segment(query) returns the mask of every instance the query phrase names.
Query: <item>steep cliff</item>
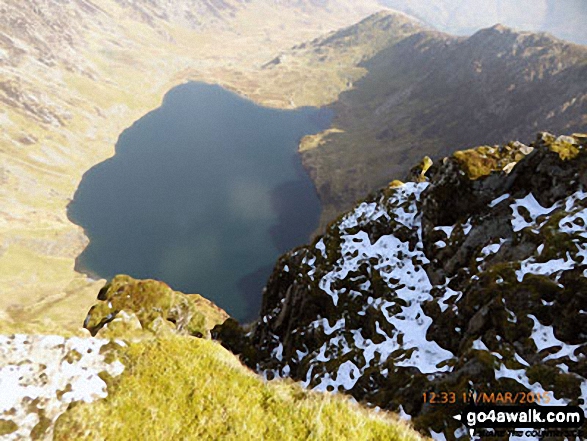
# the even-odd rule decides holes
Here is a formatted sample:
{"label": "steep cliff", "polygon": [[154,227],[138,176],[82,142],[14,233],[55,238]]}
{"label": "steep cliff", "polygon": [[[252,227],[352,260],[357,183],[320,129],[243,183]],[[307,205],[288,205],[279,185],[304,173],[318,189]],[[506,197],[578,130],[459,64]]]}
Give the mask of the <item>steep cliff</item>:
{"label": "steep cliff", "polygon": [[[464,435],[458,422],[452,418],[470,391],[486,392],[534,393],[557,404],[574,403],[587,393],[587,265],[587,233],[587,135],[556,137],[544,132],[529,146],[516,142],[501,146],[485,146],[458,152],[433,165],[428,158],[410,172],[406,183],[395,181],[367,198],[328,226],[326,233],[310,245],[295,249],[281,257],[265,289],[261,316],[246,336],[230,321],[213,331],[227,346],[243,354],[243,359],[269,377],[292,377],[315,389],[340,391],[382,408],[396,410],[410,416],[417,428],[429,433],[444,433],[450,440]],[[455,404],[441,406],[423,402],[423,392],[455,392]]]}
{"label": "steep cliff", "polygon": [[[372,34],[376,51],[365,54],[363,60],[344,77],[352,84],[332,105],[336,115],[331,130],[319,136],[306,139],[300,147],[303,163],[314,181],[324,208],[321,227],[368,193],[384,185],[390,176],[403,176],[411,165],[424,156],[441,157],[472,145],[505,143],[514,138],[528,139],[540,130],[562,133],[585,132],[587,127],[587,48],[557,39],[549,35],[518,31],[499,25],[482,30],[467,38],[423,30],[420,25],[400,16],[381,14],[360,24],[363,35]],[[333,35],[331,39],[313,41],[303,48],[286,53],[284,62],[270,69],[284,74],[303,59],[311,72],[317,63],[310,60],[319,59],[327,67],[332,60],[342,59],[352,52],[341,37]],[[357,25],[339,34],[352,34]],[[362,43],[349,40],[348,44],[360,47]],[[381,37],[387,31],[387,39]]]}

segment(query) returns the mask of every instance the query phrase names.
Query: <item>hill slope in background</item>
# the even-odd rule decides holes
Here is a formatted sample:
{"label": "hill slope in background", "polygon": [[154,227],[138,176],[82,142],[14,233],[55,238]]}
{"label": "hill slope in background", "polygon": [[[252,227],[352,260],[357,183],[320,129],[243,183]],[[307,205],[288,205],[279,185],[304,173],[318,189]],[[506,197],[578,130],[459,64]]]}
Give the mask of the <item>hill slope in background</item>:
{"label": "hill slope in background", "polygon": [[[335,220],[312,244],[292,250],[280,258],[265,290],[260,318],[245,336],[231,319],[212,331],[226,346],[241,354],[248,364],[271,377],[291,377],[314,389],[344,392],[373,405],[410,415],[415,427],[440,439],[470,439],[466,430],[451,416],[464,408],[469,393],[486,394],[508,392],[553,405],[578,404],[578,399],[587,395],[587,192],[587,135],[557,137],[543,132],[531,146],[516,142],[499,147],[481,147],[456,153],[433,165],[427,160],[411,171],[412,181],[404,184],[396,181],[375,193]],[[422,399],[425,392],[454,393],[452,405],[431,404]]]}
{"label": "hill slope in background", "polygon": [[180,1],[72,0],[42,3],[30,1],[3,1],[0,10],[0,221],[0,317],[23,322],[45,317],[76,327],[82,318],[71,312],[86,310],[97,287],[95,282],[74,271],[74,261],[88,242],[83,232],[66,217],[66,207],[86,170],[112,155],[118,135],[127,127],[157,105],[170,88],[187,80],[215,82],[249,96],[259,103],[282,107],[289,106],[289,96],[270,83],[262,84],[252,79],[260,66],[283,49],[355,22],[380,8],[376,2],[340,0],[320,1],[219,1],[185,0]]}
{"label": "hill slope in background", "polygon": [[88,242],[85,234],[66,217],[66,208],[85,170],[112,155],[117,136],[134,121],[156,106],[168,89],[187,80],[213,81],[268,106],[283,107],[330,104],[339,113],[331,130],[304,140],[301,146],[303,161],[317,188],[324,207],[322,226],[371,190],[385,184],[389,176],[401,176],[411,164],[425,154],[440,155],[470,145],[501,142],[539,130],[566,132],[585,128],[585,49],[544,35],[517,32],[499,26],[465,39],[425,30],[422,24],[401,13],[380,12],[353,26],[341,29],[381,8],[377,2],[347,0],[274,2],[267,0],[210,2],[187,0],[178,3],[72,0],[58,3],[4,2],[0,16],[0,101],[2,106],[0,142],[0,280],[0,316],[25,323],[43,316],[73,326],[81,320],[70,312],[86,309],[97,283],[74,271],[74,262]]}
{"label": "hill slope in background", "polygon": [[544,31],[552,33],[558,37],[581,44],[587,44],[587,30],[583,24],[587,11],[587,4],[582,0],[519,0],[514,2],[510,1],[490,0],[436,0],[432,1],[424,0],[381,0],[381,3],[396,10],[405,12],[442,31],[462,35],[471,34],[480,29],[500,23],[509,26],[528,31]]}
{"label": "hill slope in background", "polygon": [[[473,145],[504,143],[515,137],[526,139],[539,129],[567,133],[587,130],[587,47],[568,43],[548,35],[516,31],[499,25],[478,32],[470,37],[456,37],[434,31],[421,31],[419,26],[396,15],[381,14],[361,23],[361,33],[378,36],[382,29],[397,38],[373,39],[382,43],[374,54],[367,54],[358,67],[364,69],[359,80],[332,105],[336,113],[332,130],[306,139],[301,144],[302,161],[314,181],[324,207],[322,226],[365,194],[385,184],[389,176],[403,176],[411,165],[425,155],[440,156]],[[287,52],[283,63],[269,68],[277,73],[304,59],[310,70],[316,59],[334,60],[351,52],[346,45],[345,35],[354,35],[355,26],[325,39],[315,40],[303,48]]]}

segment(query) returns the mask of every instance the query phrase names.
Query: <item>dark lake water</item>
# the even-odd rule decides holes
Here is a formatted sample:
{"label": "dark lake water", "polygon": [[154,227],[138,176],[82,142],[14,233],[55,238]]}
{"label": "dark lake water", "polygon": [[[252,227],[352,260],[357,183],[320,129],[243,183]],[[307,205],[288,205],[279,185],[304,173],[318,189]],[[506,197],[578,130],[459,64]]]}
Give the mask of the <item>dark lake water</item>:
{"label": "dark lake water", "polygon": [[278,256],[290,248],[305,243],[318,224],[320,205],[311,181],[303,169],[296,151],[300,137],[327,129],[331,119],[329,111],[311,108],[288,111],[264,108],[220,87],[201,83],[189,83],[172,89],[165,97],[162,106],[143,117],[122,133],[117,143],[115,156],[95,166],[86,173],[68,209],[69,218],[84,228],[91,242],[77,261],[76,268],[93,276],[110,278],[117,274],[128,274],[137,278],[152,278],[164,281],[173,288],[188,293],[199,293],[212,300],[236,318],[245,321],[255,318],[260,308],[263,287]]}

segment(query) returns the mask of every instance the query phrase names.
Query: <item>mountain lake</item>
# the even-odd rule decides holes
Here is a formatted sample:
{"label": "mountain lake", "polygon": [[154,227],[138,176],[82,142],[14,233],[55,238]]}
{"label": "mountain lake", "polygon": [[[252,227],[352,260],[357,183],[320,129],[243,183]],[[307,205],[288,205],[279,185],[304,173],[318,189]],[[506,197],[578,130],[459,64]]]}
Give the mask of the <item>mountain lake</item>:
{"label": "mountain lake", "polygon": [[311,180],[303,168],[297,150],[299,142],[304,135],[317,133],[329,127],[333,115],[328,109],[307,108],[280,110],[262,107],[219,86],[190,82],[168,91],[160,107],[144,116],[120,135],[114,156],[86,172],[68,208],[69,218],[84,229],[91,242],[77,260],[76,269],[96,278],[110,278],[117,274],[161,280],[183,293],[198,293],[213,301],[238,320],[247,322],[257,317],[260,307],[263,288],[279,255],[292,248],[307,242],[318,223],[321,207]]}

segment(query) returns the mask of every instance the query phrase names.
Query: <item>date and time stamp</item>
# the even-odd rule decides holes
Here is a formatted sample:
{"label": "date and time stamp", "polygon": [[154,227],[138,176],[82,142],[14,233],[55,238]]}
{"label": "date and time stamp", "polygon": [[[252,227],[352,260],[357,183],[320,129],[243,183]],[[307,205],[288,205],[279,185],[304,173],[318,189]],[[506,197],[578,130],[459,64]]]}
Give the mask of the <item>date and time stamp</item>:
{"label": "date and time stamp", "polygon": [[[465,424],[473,440],[476,434],[480,439],[515,435],[521,439],[528,437],[533,439],[551,436],[561,436],[572,439],[584,439],[581,429],[585,421],[585,414],[581,407],[585,404],[584,399],[579,398],[574,406],[556,405],[561,402],[557,400],[552,392],[521,392],[495,391],[487,392],[470,390],[465,392],[461,391],[427,391],[422,393],[422,401],[424,405],[452,406],[465,409],[453,417]],[[531,429],[523,431],[516,429],[512,430],[511,427],[523,427]]]}
{"label": "date and time stamp", "polygon": [[[442,405],[463,404],[486,405],[523,405],[527,404],[534,405],[548,405],[553,399],[553,394],[550,392],[503,392],[499,391],[493,392],[467,392],[445,391],[439,392],[430,391],[422,393],[423,404]],[[582,399],[578,404],[583,404]]]}

